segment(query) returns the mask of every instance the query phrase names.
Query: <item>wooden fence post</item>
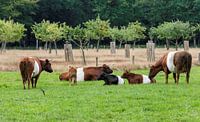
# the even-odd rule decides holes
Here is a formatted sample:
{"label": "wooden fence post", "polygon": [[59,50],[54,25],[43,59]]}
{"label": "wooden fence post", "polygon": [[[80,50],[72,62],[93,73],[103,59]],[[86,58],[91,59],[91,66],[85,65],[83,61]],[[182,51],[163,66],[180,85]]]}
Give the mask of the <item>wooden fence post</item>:
{"label": "wooden fence post", "polygon": [[134,62],[135,59],[135,56],[133,54],[132,59],[132,64],[135,64],[135,60]]}
{"label": "wooden fence post", "polygon": [[74,62],[73,54],[72,49],[72,44],[70,44],[66,43],[65,45],[64,43],[64,49],[65,57],[65,61],[70,62]]}
{"label": "wooden fence post", "polygon": [[110,42],[110,44],[111,54],[115,54],[116,52],[116,43],[114,42]]}
{"label": "wooden fence post", "polygon": [[150,41],[147,43],[146,42],[147,52],[147,61],[151,62],[155,61],[155,43],[154,43]]}
{"label": "wooden fence post", "polygon": [[96,57],[96,68],[98,65],[98,57]]}
{"label": "wooden fence post", "polygon": [[130,58],[130,45],[129,44],[125,44],[125,56],[126,58]]}
{"label": "wooden fence post", "polygon": [[189,50],[189,41],[184,41],[184,50],[187,51]]}
{"label": "wooden fence post", "polygon": [[200,64],[200,53],[198,53],[198,64]]}

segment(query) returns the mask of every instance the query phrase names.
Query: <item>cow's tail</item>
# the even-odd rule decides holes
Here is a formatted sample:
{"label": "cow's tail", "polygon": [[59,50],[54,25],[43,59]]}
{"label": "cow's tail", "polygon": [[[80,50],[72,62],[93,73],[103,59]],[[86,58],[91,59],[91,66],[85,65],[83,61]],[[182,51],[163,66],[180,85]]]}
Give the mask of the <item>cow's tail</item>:
{"label": "cow's tail", "polygon": [[28,78],[28,74],[27,69],[28,66],[27,65],[28,62],[25,60],[24,60],[20,62],[20,70],[23,82],[24,80],[25,82]]}

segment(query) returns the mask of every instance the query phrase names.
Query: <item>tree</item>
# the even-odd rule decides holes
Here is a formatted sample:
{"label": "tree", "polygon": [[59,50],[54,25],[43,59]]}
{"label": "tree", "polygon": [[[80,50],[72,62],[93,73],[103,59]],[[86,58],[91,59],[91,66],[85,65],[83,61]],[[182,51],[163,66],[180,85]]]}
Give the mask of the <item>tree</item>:
{"label": "tree", "polygon": [[164,39],[169,40],[173,40],[175,41],[176,51],[178,48],[178,40],[182,39],[183,40],[188,39],[186,40],[192,39],[190,38],[194,35],[192,34],[194,30],[192,27],[191,27],[189,22],[185,22],[185,23],[181,21],[177,21],[173,22],[166,22],[160,25],[156,28],[152,28],[150,29],[151,33],[150,31],[151,36],[157,36],[157,38],[162,40]]}
{"label": "tree", "polygon": [[5,51],[6,45],[6,43],[9,42],[19,41],[24,35],[24,31],[26,30],[24,27],[24,25],[16,22],[15,24],[13,20],[5,21],[7,20],[0,20],[0,35],[1,39],[0,41],[2,41],[2,44],[1,53],[4,49]]}
{"label": "tree", "polygon": [[81,26],[79,25],[77,26],[71,30],[72,32],[72,39],[71,41],[75,43],[80,49],[82,53],[83,61],[84,65],[86,65],[86,62],[84,50],[86,46],[89,41],[89,38],[91,37],[88,36],[90,32],[88,30],[81,28]]}
{"label": "tree", "polygon": [[129,23],[128,27],[127,28],[127,41],[134,41],[134,45],[135,47],[135,42],[138,40],[146,38],[145,37],[144,32],[145,34],[146,28],[147,27],[142,26],[141,23],[140,24],[137,20],[136,22],[133,22]]}
{"label": "tree", "polygon": [[109,31],[110,25],[109,20],[105,21],[100,19],[99,15],[95,20],[90,20],[84,23],[85,28],[86,26],[87,31],[88,31],[90,32],[87,32],[91,34],[88,36],[92,36],[88,38],[92,39],[97,40],[97,53],[99,49],[99,45],[100,41],[106,37],[109,37]]}
{"label": "tree", "polygon": [[50,23],[50,21],[46,21],[44,20],[40,23],[35,23],[32,27],[33,33],[34,33],[37,40],[40,40],[46,42],[46,46],[47,46],[47,42],[49,42],[49,53],[51,53],[51,42],[54,42],[56,53],[57,55],[57,48],[56,41],[62,38],[63,36],[63,30],[62,26],[57,23]]}

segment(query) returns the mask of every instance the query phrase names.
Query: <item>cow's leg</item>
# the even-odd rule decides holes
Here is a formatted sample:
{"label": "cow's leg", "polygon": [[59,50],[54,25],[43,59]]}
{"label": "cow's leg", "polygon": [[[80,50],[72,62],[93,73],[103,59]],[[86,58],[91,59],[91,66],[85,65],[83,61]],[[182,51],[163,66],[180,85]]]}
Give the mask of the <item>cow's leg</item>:
{"label": "cow's leg", "polygon": [[32,89],[33,87],[34,89],[34,78],[31,78]]}
{"label": "cow's leg", "polygon": [[175,83],[177,82],[176,77],[176,73],[173,73],[173,76]]}
{"label": "cow's leg", "polygon": [[165,73],[165,80],[166,82],[164,83],[168,84],[168,73]]}
{"label": "cow's leg", "polygon": [[30,89],[31,78],[29,76],[28,79],[28,89]]}
{"label": "cow's leg", "polygon": [[178,86],[179,81],[180,73],[177,73],[176,78],[176,83]]}
{"label": "cow's leg", "polygon": [[77,85],[77,82],[75,78],[74,79],[74,84]]}
{"label": "cow's leg", "polygon": [[189,83],[190,72],[186,72],[186,81],[188,85]]}
{"label": "cow's leg", "polygon": [[26,88],[25,87],[26,83],[26,79],[24,78],[23,77],[23,81],[24,91]]}
{"label": "cow's leg", "polygon": [[37,83],[39,76],[39,75],[35,77],[35,86],[34,87],[36,88]]}

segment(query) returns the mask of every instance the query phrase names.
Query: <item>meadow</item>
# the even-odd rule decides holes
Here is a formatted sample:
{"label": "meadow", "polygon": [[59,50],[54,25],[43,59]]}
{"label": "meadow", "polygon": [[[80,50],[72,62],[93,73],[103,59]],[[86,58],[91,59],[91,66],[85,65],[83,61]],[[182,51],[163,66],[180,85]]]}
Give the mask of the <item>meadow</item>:
{"label": "meadow", "polygon": [[[36,89],[24,90],[19,72],[14,71],[12,72],[0,71],[0,121],[48,121],[200,121],[200,71],[198,66],[193,66],[191,72],[190,84],[188,86],[185,81],[185,75],[182,73],[180,80],[179,85],[175,84],[171,74],[169,77],[169,84],[165,84],[164,73],[161,72],[156,76],[157,84],[135,85],[129,85],[126,80],[126,85],[116,86],[103,86],[103,81],[81,82],[74,86],[69,86],[68,81],[60,82],[58,78],[59,72],[54,72],[50,74],[43,72],[40,77]],[[141,70],[134,70],[133,72],[137,73],[148,74],[148,69]],[[122,75],[121,71],[115,71],[114,74]],[[45,90],[45,96],[41,90],[41,89]]]}

